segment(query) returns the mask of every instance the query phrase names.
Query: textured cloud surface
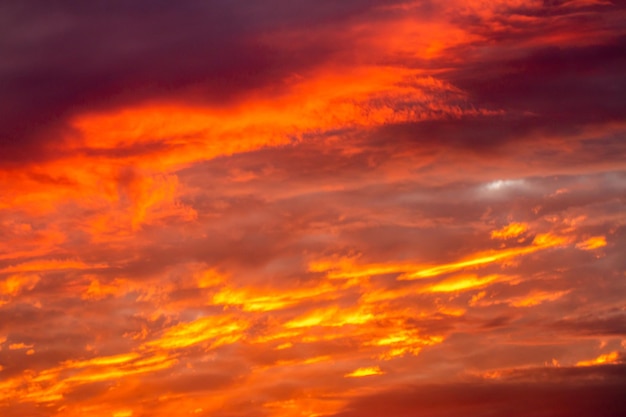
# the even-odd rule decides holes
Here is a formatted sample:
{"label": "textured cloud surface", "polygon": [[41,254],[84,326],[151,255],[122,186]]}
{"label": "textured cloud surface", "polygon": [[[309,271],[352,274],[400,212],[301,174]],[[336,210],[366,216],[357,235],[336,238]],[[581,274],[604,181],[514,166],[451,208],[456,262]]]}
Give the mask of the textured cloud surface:
{"label": "textured cloud surface", "polygon": [[588,0],[316,1],[160,1],[56,2],[29,0],[0,6],[0,415],[8,417],[89,416],[102,417],[203,416],[221,417],[528,416],[625,416],[623,393],[626,388],[626,24],[626,6],[620,1]]}

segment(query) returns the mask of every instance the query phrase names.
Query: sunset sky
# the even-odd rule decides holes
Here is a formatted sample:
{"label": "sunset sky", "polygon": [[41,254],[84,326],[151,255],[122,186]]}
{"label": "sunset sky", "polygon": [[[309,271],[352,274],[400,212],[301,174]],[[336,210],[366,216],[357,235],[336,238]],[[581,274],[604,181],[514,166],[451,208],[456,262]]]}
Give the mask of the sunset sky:
{"label": "sunset sky", "polygon": [[0,2],[0,417],[626,417],[626,2],[619,0],[107,0],[24,0]]}

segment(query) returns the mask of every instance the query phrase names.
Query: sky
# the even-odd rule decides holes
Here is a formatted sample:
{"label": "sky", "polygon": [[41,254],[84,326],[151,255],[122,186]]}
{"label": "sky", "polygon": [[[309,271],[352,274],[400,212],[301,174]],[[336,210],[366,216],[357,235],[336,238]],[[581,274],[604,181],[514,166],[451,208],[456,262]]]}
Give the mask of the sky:
{"label": "sky", "polygon": [[4,417],[385,417],[617,417],[626,415],[626,75],[626,3],[620,0],[278,0],[80,1],[21,0],[0,2],[0,413]]}

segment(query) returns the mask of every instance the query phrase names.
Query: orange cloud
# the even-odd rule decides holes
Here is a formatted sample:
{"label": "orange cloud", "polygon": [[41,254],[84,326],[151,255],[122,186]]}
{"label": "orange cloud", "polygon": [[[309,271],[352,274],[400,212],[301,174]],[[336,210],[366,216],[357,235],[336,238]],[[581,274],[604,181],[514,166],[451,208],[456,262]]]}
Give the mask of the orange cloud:
{"label": "orange cloud", "polygon": [[244,337],[243,331],[248,327],[247,323],[234,317],[212,317],[203,317],[188,323],[181,323],[166,330],[160,338],[147,342],[146,346],[152,348],[167,350],[185,348],[193,345],[202,344],[207,344],[207,347],[214,348],[224,344],[228,344],[233,343]]}
{"label": "orange cloud", "polygon": [[376,375],[380,375],[384,373],[378,366],[373,366],[375,367],[369,367],[359,368],[354,371],[349,373],[344,376],[346,377],[362,377]]}
{"label": "orange cloud", "polygon": [[[0,73],[0,84],[9,86],[0,103],[0,416],[30,415],[115,417],[191,415],[284,417],[410,415],[470,415],[495,410],[507,415],[570,413],[555,398],[614,406],[622,389],[623,280],[624,172],[622,139],[624,11],[615,1],[472,1],[328,2],[314,7],[278,0],[275,14],[258,5],[223,2],[187,5],[184,0],[166,5],[111,5],[54,6],[54,12],[31,4],[7,12],[7,58]],[[603,340],[601,356],[585,360],[591,340]],[[572,381],[569,393],[558,390],[563,381]]]}
{"label": "orange cloud", "polygon": [[530,246],[474,253],[463,260],[434,266],[408,263],[388,264],[375,264],[357,265],[351,259],[314,261],[309,264],[309,270],[317,272],[327,271],[327,277],[333,279],[345,279],[367,277],[377,275],[400,273],[399,279],[410,280],[433,277],[452,272],[485,265],[550,248],[563,246],[569,243],[569,238],[547,233],[536,235]]}
{"label": "orange cloud", "polygon": [[528,226],[523,223],[512,223],[507,225],[500,229],[491,232],[491,237],[494,239],[508,239],[516,237],[520,235],[528,230]]}
{"label": "orange cloud", "polygon": [[607,242],[606,243],[606,238],[603,236],[595,236],[577,244],[576,247],[583,250],[592,250],[600,248],[606,246]]}
{"label": "orange cloud", "polygon": [[546,292],[540,291],[535,292],[527,296],[518,298],[514,298],[508,301],[514,306],[517,307],[527,307],[534,306],[541,303],[548,301],[553,301],[558,299],[569,293],[569,291]]}
{"label": "orange cloud", "polygon": [[284,292],[275,290],[270,291],[248,290],[238,290],[227,288],[223,288],[214,295],[212,301],[213,304],[223,305],[240,306],[245,311],[269,311],[282,309],[296,305],[304,301],[314,299],[318,301],[335,298],[341,287],[327,284],[306,288],[299,288]]}
{"label": "orange cloud", "polygon": [[615,351],[605,354],[603,354],[594,359],[580,361],[576,363],[576,366],[580,366],[582,367],[598,365],[605,364],[618,363],[620,356],[620,352]]}
{"label": "orange cloud", "polygon": [[116,296],[124,293],[124,287],[129,285],[129,283],[123,280],[116,279],[112,284],[104,284],[100,283],[98,279],[96,278],[91,280],[89,285],[87,289],[80,298],[87,299],[92,299],[96,300],[104,298],[110,295]]}
{"label": "orange cloud", "polygon": [[70,270],[76,270],[95,269],[106,268],[108,265],[104,263],[89,264],[78,260],[56,260],[45,260],[25,262],[0,269],[0,273],[31,272],[63,271]]}
{"label": "orange cloud", "polygon": [[504,277],[497,275],[490,275],[483,277],[479,277],[475,275],[460,275],[462,276],[457,276],[426,287],[425,290],[429,292],[452,292],[470,290],[482,287],[498,280],[502,280]]}
{"label": "orange cloud", "polygon": [[14,296],[20,293],[25,290],[32,290],[37,284],[40,280],[39,275],[35,274],[18,274],[14,275],[11,275],[0,283],[0,295],[10,295]]}
{"label": "orange cloud", "polygon": [[34,346],[32,345],[27,345],[23,343],[13,343],[8,346],[10,350],[30,349]]}

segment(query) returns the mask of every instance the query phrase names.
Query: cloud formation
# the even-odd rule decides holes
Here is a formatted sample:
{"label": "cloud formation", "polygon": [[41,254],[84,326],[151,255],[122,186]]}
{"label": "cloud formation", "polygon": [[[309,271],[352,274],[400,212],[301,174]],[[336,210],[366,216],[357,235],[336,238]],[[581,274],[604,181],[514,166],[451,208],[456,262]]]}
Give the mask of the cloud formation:
{"label": "cloud formation", "polygon": [[128,417],[186,415],[229,417],[396,416],[622,416],[626,343],[626,215],[626,118],[625,6],[616,1],[430,1],[254,2],[46,2],[31,0],[1,5],[0,144],[0,414],[4,416],[62,416]]}

